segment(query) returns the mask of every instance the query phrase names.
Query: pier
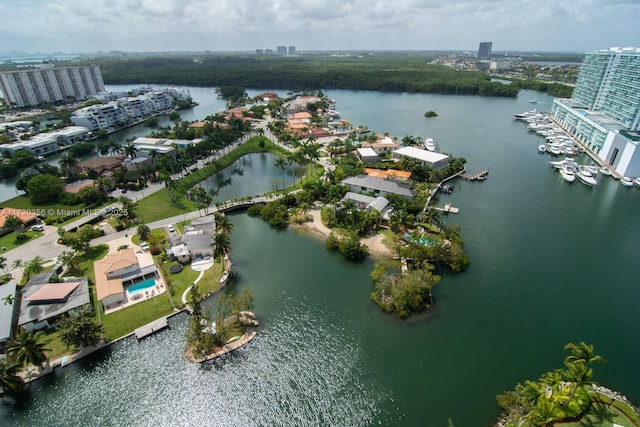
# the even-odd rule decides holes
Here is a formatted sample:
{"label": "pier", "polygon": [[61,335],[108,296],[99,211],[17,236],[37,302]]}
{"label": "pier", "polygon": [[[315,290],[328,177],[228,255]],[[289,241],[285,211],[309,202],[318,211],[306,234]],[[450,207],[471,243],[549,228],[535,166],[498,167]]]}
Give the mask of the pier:
{"label": "pier", "polygon": [[481,181],[486,179],[489,173],[489,169],[486,169],[474,175],[459,174],[461,175],[459,176],[466,180],[471,181]]}
{"label": "pier", "polygon": [[459,213],[459,208],[451,206],[450,202],[449,204],[445,204],[443,208],[436,207],[435,209],[439,211],[441,211],[445,213],[455,213],[455,214]]}
{"label": "pier", "polygon": [[158,319],[139,328],[135,329],[134,333],[137,339],[140,340],[146,337],[164,329],[168,327],[168,322],[166,317],[161,317],[163,318]]}

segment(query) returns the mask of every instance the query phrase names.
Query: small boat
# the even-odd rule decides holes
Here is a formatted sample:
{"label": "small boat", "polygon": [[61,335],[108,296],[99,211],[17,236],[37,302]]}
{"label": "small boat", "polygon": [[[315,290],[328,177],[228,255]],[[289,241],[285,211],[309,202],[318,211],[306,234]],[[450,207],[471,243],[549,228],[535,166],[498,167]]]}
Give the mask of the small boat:
{"label": "small boat", "polygon": [[603,166],[604,167],[599,168],[598,171],[601,174],[605,176],[610,176],[612,175],[611,171],[607,168]]}
{"label": "small boat", "polygon": [[536,103],[539,102],[535,99],[530,99],[529,102],[532,103]]}
{"label": "small boat", "polygon": [[219,279],[219,283],[225,283],[227,280],[229,276],[229,273],[226,271],[224,271],[222,276],[220,280]]}
{"label": "small boat", "polygon": [[576,174],[579,180],[583,182],[585,184],[590,186],[594,186],[598,183],[597,182],[594,176],[589,170],[588,168],[584,167],[581,166]]}
{"label": "small boat", "polygon": [[629,187],[634,185],[634,180],[630,177],[625,176],[620,179],[620,183],[624,186]]}
{"label": "small boat", "polygon": [[566,165],[560,169],[560,174],[563,180],[570,183],[575,181],[576,177],[573,167]]}
{"label": "small boat", "polygon": [[434,152],[436,151],[436,147],[433,139],[431,138],[427,138],[424,142],[424,147],[429,151]]}
{"label": "small boat", "polygon": [[548,145],[546,149],[549,153],[555,156],[560,155],[564,153],[564,150],[560,147],[556,145]]}
{"label": "small boat", "polygon": [[640,187],[640,176],[639,178],[635,178],[633,182],[635,186]]}
{"label": "small boat", "polygon": [[538,149],[539,153],[545,153],[547,151],[546,148],[545,144],[540,144],[539,146],[538,144]]}

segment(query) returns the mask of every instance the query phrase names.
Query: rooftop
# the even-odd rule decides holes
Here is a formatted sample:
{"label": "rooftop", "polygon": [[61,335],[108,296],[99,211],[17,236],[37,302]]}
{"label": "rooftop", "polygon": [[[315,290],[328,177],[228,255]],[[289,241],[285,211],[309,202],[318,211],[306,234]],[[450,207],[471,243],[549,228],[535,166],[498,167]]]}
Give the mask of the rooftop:
{"label": "rooftop", "polygon": [[[26,286],[23,290],[23,300],[20,310],[19,325],[23,325],[30,322],[40,322],[67,312],[73,309],[90,303],[90,296],[87,278],[69,278],[68,282]],[[49,301],[42,299],[34,299],[33,295],[42,295],[48,298],[62,295],[66,294],[64,300],[60,299],[49,299]],[[55,289],[58,287],[62,289]]]}
{"label": "rooftop", "polygon": [[431,163],[435,163],[450,158],[447,155],[426,150],[410,146],[406,146],[394,151],[394,154],[397,154],[409,157],[415,158],[422,161]]}

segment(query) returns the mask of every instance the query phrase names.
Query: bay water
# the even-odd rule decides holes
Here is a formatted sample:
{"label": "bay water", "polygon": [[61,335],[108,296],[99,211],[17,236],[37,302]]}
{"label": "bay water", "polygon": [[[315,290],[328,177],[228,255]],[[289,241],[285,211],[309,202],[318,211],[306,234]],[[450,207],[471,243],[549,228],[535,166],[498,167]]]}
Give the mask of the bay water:
{"label": "bay water", "polygon": [[[232,291],[250,287],[255,297],[255,311],[263,322],[257,338],[246,347],[218,361],[202,366],[187,363],[182,356],[187,318],[181,314],[172,319],[171,328],[139,343],[129,338],[30,385],[30,399],[17,405],[5,401],[0,408],[2,425],[410,425],[445,426],[450,418],[456,426],[491,426],[499,413],[494,396],[520,382],[561,366],[566,342],[590,342],[609,363],[595,366],[595,380],[640,402],[640,370],[638,258],[640,192],[603,176],[596,187],[565,183],[549,164],[550,157],[537,153],[538,138],[512,117],[513,113],[550,107],[551,97],[525,90],[515,99],[344,91],[327,91],[343,118],[401,138],[408,134],[434,138],[441,151],[466,158],[469,173],[490,168],[488,180],[476,183],[455,180],[455,192],[436,201],[460,207],[460,214],[446,216],[446,222],[459,224],[471,264],[462,274],[446,273],[434,290],[436,305],[430,312],[402,321],[380,312],[370,299],[372,260],[354,265],[325,250],[323,243],[298,231],[273,231],[263,221],[240,214],[230,216],[235,225],[231,238],[232,259],[240,276]],[[266,179],[280,179],[280,169],[260,174],[242,173],[256,184],[232,196],[254,195]],[[426,110],[437,111],[437,118],[423,118]],[[245,171],[261,166],[255,161],[242,167]]]}

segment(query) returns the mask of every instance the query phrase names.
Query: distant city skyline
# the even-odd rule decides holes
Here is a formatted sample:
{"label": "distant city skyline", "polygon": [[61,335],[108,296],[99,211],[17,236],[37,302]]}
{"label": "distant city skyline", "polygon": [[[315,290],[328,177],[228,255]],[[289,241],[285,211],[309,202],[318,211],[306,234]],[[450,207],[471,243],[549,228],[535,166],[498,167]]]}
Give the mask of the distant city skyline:
{"label": "distant city skyline", "polygon": [[448,50],[477,51],[478,42],[492,40],[494,52],[523,51],[558,52],[586,52],[613,46],[636,46],[640,38],[640,2],[629,0],[538,0],[534,1],[488,0],[476,2],[465,0],[410,0],[392,3],[380,0],[300,0],[290,7],[281,3],[249,0],[221,0],[214,2],[203,0],[98,0],[90,2],[75,0],[53,2],[42,0],[19,2],[0,0],[0,13],[4,18],[0,33],[3,51],[38,52],[93,53],[99,51],[152,52],[173,51],[253,51],[260,47],[276,47],[286,40],[288,45],[295,45],[298,51],[331,50]]}

